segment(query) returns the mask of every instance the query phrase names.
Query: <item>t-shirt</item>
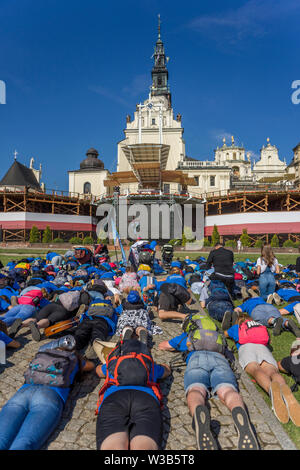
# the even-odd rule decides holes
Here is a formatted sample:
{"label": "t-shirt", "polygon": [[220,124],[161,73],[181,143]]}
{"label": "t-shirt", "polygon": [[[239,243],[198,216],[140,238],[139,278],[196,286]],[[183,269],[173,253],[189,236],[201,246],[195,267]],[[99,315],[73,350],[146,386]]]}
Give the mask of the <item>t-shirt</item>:
{"label": "t-shirt", "polygon": [[[103,400],[113,393],[118,391],[125,390],[137,390],[145,392],[149,394],[153,397],[158,401],[157,397],[153,391],[150,387],[138,386],[134,385],[128,386],[121,386],[111,385],[104,394]],[[154,367],[153,376],[151,370],[149,377],[149,381],[156,383],[163,375],[165,370],[164,367],[158,364],[154,363]],[[101,368],[103,374],[106,376],[106,364],[103,364]]]}
{"label": "t-shirt", "polygon": [[260,297],[256,297],[247,300],[242,304],[238,306],[242,311],[246,313],[250,316],[254,308],[259,305],[263,305],[267,303]]}
{"label": "t-shirt", "polygon": [[296,296],[300,298],[300,293],[295,289],[289,288],[287,289],[278,289],[276,292],[283,300],[288,301],[289,301],[289,299]]}
{"label": "t-shirt", "polygon": [[290,356],[286,357],[281,360],[281,364],[284,370],[295,377],[296,378],[298,383],[300,383],[300,355],[296,355],[294,356]]}
{"label": "t-shirt", "polygon": [[[178,351],[183,352],[188,351],[187,344],[187,340],[188,336],[187,333],[184,332],[178,336],[175,337],[168,341],[170,346]],[[187,356],[186,358],[186,362],[187,364],[191,356],[195,351],[191,351]]]}
{"label": "t-shirt", "polygon": [[0,331],[0,341],[2,341],[7,345],[11,342],[13,341],[9,336],[4,333],[5,332]]}
{"label": "t-shirt", "polygon": [[233,339],[235,341],[237,349],[239,349],[240,345],[239,340],[239,325],[236,324],[229,328],[227,331],[229,338]]}
{"label": "t-shirt", "polygon": [[51,262],[54,257],[59,256],[60,256],[60,255],[54,252],[50,252],[52,253],[48,253],[46,256],[46,260]]}
{"label": "t-shirt", "polygon": [[[260,266],[261,268],[261,275],[267,268],[267,264],[264,259],[260,257],[260,258],[257,259],[256,266]],[[273,274],[276,270],[276,266],[278,265],[278,261],[275,257],[273,263],[271,266],[268,266]]]}
{"label": "t-shirt", "polygon": [[300,301],[296,301],[294,302],[293,302],[290,304],[284,307],[284,310],[288,311],[289,313],[293,313],[294,311],[294,306],[300,303],[298,302]]}
{"label": "t-shirt", "polygon": [[219,273],[225,275],[234,275],[233,264],[234,261],[233,252],[230,250],[220,247],[220,248],[212,250],[209,255],[207,260],[206,269],[210,269],[213,265],[215,273]]}
{"label": "t-shirt", "polygon": [[184,277],[178,274],[172,274],[168,276],[167,277],[165,282],[168,283],[174,283],[180,285],[185,288],[187,288],[186,279],[185,281]]}

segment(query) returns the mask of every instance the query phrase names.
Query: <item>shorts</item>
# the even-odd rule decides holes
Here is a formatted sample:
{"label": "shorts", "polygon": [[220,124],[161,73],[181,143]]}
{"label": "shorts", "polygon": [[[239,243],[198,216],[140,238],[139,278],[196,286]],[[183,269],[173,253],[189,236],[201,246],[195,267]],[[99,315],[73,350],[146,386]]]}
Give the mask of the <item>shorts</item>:
{"label": "shorts", "polygon": [[158,304],[158,308],[159,310],[170,311],[177,311],[178,307],[180,304],[179,300],[174,296],[171,294],[167,294],[163,292],[161,292],[159,297]]}
{"label": "shorts", "polygon": [[244,370],[248,364],[252,362],[256,362],[256,363],[260,364],[265,361],[266,362],[273,365],[278,369],[277,363],[269,349],[265,346],[260,344],[247,343],[240,346],[238,352],[240,365]]}
{"label": "shorts", "polygon": [[97,420],[96,431],[96,439],[97,449],[100,450],[102,444],[106,438],[115,433],[122,432],[128,433],[130,442],[136,436],[146,436],[154,440],[160,450],[162,439],[162,417],[159,403],[151,395],[146,392],[132,389],[128,389],[115,392],[105,398],[101,406]]}
{"label": "shorts", "polygon": [[281,317],[281,315],[278,309],[274,306],[270,304],[260,304],[262,305],[257,305],[252,311],[250,315],[252,319],[259,322],[263,325],[267,327],[269,327],[268,320],[271,318],[276,318],[274,319]]}
{"label": "shorts", "polygon": [[186,395],[194,386],[201,386],[205,388],[208,394],[214,397],[219,389],[224,386],[232,387],[236,391],[238,391],[238,385],[234,374],[225,356],[217,352],[207,351],[197,351],[192,353],[188,362],[184,377],[184,387]]}

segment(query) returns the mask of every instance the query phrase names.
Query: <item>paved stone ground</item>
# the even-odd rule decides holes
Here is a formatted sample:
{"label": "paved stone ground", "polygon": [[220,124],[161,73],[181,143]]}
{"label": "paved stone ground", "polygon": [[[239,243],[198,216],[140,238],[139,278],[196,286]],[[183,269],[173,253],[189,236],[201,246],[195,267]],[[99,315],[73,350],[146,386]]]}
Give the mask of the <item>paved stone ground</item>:
{"label": "paved stone ground", "polygon": [[[66,404],[60,424],[43,448],[51,450],[96,450],[96,417],[94,413],[101,382],[94,372],[86,374],[84,381],[75,385]],[[173,375],[162,383],[162,390],[164,394],[164,404],[163,417],[164,423],[163,446],[164,450],[196,450],[195,438],[185,400],[183,385],[184,367],[179,371],[174,371]],[[254,425],[261,448],[265,450],[291,450],[296,448],[283,429],[278,421],[246,374],[239,370],[241,374],[239,381],[240,390],[249,412],[251,421]],[[28,364],[42,343],[49,341],[34,342],[25,330],[21,330],[17,338],[24,346],[19,350],[12,352],[8,352],[6,366],[0,366],[0,409],[23,383],[23,374]],[[225,406],[218,400],[209,400],[211,410],[212,428],[222,450],[235,450],[237,443],[237,436],[231,415]],[[163,328],[164,334],[154,336],[153,356],[157,362],[168,362],[174,357],[174,353],[159,351],[157,345],[162,341],[177,335],[181,332],[180,323],[175,321],[162,322],[156,317],[154,322]],[[197,304],[190,308],[195,309]]]}

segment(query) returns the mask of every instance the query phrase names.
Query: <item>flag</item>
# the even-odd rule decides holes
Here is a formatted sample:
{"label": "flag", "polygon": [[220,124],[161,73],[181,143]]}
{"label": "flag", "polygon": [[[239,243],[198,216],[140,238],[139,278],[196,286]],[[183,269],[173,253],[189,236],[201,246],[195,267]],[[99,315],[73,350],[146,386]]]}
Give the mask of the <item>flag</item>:
{"label": "flag", "polygon": [[122,259],[125,266],[127,263],[125,252],[118,233],[116,229],[115,223],[112,217],[111,221],[112,235],[113,235],[114,243],[115,248],[119,248],[120,249],[122,254]]}

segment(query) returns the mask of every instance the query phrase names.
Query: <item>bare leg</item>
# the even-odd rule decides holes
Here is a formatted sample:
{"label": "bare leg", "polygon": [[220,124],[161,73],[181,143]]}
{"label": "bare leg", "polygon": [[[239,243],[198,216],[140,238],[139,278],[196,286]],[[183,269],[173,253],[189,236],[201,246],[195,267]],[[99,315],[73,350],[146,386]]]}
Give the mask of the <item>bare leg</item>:
{"label": "bare leg", "polygon": [[186,314],[175,311],[171,311],[159,310],[158,313],[158,315],[161,320],[176,319],[184,320],[186,316]]}
{"label": "bare leg", "polygon": [[231,412],[233,410],[232,409],[236,407],[240,407],[244,408],[244,403],[240,394],[235,390],[231,387],[230,387],[225,386],[220,388],[217,392],[217,394],[219,398],[222,402]]}
{"label": "bare leg", "polygon": [[199,405],[205,405],[206,395],[206,390],[204,387],[196,386],[198,387],[194,387],[188,392],[187,399],[187,403],[189,411],[191,416],[193,416],[196,408]]}
{"label": "bare leg", "polygon": [[158,446],[154,440],[147,436],[142,435],[140,436],[135,436],[130,442],[130,450],[158,450]]}
{"label": "bare leg", "polygon": [[103,441],[101,446],[101,450],[128,450],[129,446],[128,436],[126,432],[121,432],[117,433],[114,433],[109,436]]}

